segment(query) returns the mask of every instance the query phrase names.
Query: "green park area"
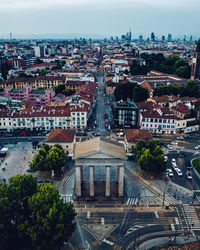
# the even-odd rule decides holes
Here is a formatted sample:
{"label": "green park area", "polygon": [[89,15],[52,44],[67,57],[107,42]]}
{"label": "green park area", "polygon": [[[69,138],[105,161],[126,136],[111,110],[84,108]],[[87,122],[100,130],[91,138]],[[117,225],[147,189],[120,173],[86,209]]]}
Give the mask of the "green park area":
{"label": "green park area", "polygon": [[197,158],[193,160],[192,163],[195,168],[198,172],[200,175],[200,158]]}

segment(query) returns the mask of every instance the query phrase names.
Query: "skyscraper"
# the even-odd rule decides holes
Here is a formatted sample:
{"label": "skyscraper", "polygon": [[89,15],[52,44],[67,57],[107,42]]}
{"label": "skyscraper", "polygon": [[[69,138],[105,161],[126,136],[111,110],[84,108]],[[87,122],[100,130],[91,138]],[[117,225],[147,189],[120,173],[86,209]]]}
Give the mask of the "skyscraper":
{"label": "skyscraper", "polygon": [[168,42],[171,42],[172,40],[172,36],[169,32],[168,37]]}
{"label": "skyscraper", "polygon": [[196,49],[195,49],[192,61],[191,76],[191,80],[199,79],[200,67],[200,39],[197,44]]}
{"label": "skyscraper", "polygon": [[139,42],[142,42],[143,40],[143,36],[141,35],[139,35]]}
{"label": "skyscraper", "polygon": [[155,41],[155,35],[153,31],[151,34],[151,40],[154,41]]}

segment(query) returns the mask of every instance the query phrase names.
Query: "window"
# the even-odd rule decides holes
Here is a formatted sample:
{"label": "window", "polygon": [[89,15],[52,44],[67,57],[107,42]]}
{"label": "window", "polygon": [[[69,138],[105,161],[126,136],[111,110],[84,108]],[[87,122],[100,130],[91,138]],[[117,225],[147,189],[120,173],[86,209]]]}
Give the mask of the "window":
{"label": "window", "polygon": [[170,123],[170,120],[168,120],[168,123]]}
{"label": "window", "polygon": [[165,120],[164,118],[163,123],[166,123],[166,119]]}
{"label": "window", "polygon": [[146,127],[148,127],[148,124],[146,124]]}
{"label": "window", "polygon": [[158,119],[155,119],[155,121],[156,123]]}
{"label": "window", "polygon": [[151,117],[150,122],[153,122],[153,119]]}
{"label": "window", "polygon": [[163,125],[163,128],[166,128],[166,125]]}
{"label": "window", "polygon": [[162,123],[162,119],[159,119],[159,123]]}
{"label": "window", "polygon": [[145,122],[145,118],[143,118],[142,121]]}
{"label": "window", "polygon": [[170,125],[167,125],[167,128],[170,128]]}

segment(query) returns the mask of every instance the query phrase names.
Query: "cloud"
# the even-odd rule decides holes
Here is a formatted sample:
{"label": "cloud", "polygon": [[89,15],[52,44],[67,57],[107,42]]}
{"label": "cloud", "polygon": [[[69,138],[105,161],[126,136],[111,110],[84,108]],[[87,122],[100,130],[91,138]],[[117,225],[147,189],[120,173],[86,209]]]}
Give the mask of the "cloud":
{"label": "cloud", "polygon": [[192,6],[196,7],[200,5],[199,0],[189,0],[191,1],[185,0],[139,0],[0,0],[1,12],[2,10],[17,9],[30,9],[34,8],[37,9],[48,8],[66,6],[91,6],[95,7],[93,6],[103,7],[104,5],[108,7],[109,6],[115,7],[122,6],[126,6],[126,5],[134,7],[135,6],[142,6],[163,7],[173,7],[186,8]]}

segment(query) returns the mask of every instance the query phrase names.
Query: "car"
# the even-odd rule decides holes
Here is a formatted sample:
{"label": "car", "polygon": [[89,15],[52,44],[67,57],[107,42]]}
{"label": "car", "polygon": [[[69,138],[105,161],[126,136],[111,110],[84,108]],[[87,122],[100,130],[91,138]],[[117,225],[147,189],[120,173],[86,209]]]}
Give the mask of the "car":
{"label": "car", "polygon": [[173,168],[176,172],[178,168],[177,165],[172,165]]}
{"label": "car", "polygon": [[167,148],[172,149],[174,148],[169,144],[168,143]]}
{"label": "car", "polygon": [[35,172],[35,170],[28,168],[30,169],[25,170],[28,172]]}
{"label": "car", "polygon": [[172,141],[171,144],[174,145],[178,145],[178,144],[176,141]]}
{"label": "car", "polygon": [[178,168],[177,167],[176,171],[178,175],[178,176],[182,176],[183,175],[181,170]]}
{"label": "car", "polygon": [[179,140],[184,140],[184,137],[182,136],[180,136],[175,139]]}
{"label": "car", "polygon": [[173,157],[171,161],[173,165],[173,163],[176,164],[176,159],[174,158]]}
{"label": "car", "polygon": [[164,160],[167,161],[168,160],[168,156],[164,156]]}
{"label": "car", "polygon": [[168,176],[173,177],[173,171],[171,169],[167,169],[166,172],[168,175]]}
{"label": "car", "polygon": [[186,164],[187,169],[192,169],[191,163],[188,161]]}
{"label": "car", "polygon": [[198,149],[196,150],[200,149],[200,145],[198,145],[194,147],[196,148],[194,149]]}
{"label": "car", "polygon": [[182,158],[186,157],[185,156],[185,153],[184,152],[180,152],[180,155],[178,155]]}
{"label": "car", "polygon": [[190,172],[187,172],[187,177],[190,181],[192,178],[192,176]]}

